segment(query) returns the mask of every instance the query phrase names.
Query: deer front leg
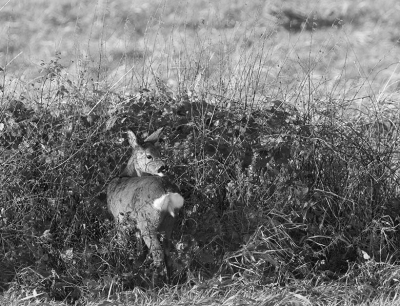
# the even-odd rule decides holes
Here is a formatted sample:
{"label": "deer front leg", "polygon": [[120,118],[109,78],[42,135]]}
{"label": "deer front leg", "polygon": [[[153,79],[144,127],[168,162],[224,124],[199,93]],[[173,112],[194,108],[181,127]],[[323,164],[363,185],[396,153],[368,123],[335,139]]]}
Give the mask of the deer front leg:
{"label": "deer front leg", "polygon": [[152,230],[142,231],[142,236],[144,241],[148,247],[153,258],[153,265],[154,269],[152,272],[152,280],[153,286],[160,285],[166,280],[166,275],[168,272],[165,268],[164,257],[164,253],[160,243],[157,236],[157,232]]}

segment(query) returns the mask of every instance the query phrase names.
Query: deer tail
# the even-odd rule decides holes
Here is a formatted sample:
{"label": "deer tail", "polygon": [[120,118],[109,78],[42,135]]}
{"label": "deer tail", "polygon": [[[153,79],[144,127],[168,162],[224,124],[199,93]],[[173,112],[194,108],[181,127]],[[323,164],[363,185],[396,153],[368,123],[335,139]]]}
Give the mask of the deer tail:
{"label": "deer tail", "polygon": [[178,193],[168,193],[155,200],[154,199],[153,207],[158,210],[167,212],[173,217],[175,217],[175,212],[180,209],[183,205],[184,201],[183,197]]}

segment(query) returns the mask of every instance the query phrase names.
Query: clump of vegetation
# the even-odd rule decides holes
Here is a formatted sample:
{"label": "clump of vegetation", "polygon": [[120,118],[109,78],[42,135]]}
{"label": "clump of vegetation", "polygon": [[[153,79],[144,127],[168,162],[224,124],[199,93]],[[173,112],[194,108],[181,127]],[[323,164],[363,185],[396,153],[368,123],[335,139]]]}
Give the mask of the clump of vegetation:
{"label": "clump of vegetation", "polygon": [[[297,60],[304,73],[297,71],[285,83],[285,78],[293,71],[286,67],[271,68],[272,51],[266,43],[274,39],[276,28],[270,33],[256,31],[241,39],[241,44],[224,56],[219,47],[201,39],[195,55],[179,63],[181,70],[166,77],[155,68],[156,57],[143,53],[139,60],[140,73],[130,67],[119,80],[102,80],[101,68],[95,78],[93,69],[79,62],[77,76],[68,73],[60,53],[49,61],[43,61],[35,73],[36,79],[21,89],[21,82],[8,76],[5,68],[0,106],[0,189],[0,287],[4,292],[4,300],[22,300],[83,302],[111,300],[117,303],[170,303],[195,299],[205,303],[204,296],[216,296],[209,304],[221,302],[222,296],[231,296],[234,301],[250,300],[292,304],[366,303],[370,300],[387,301],[399,291],[399,179],[398,110],[390,98],[384,98],[385,86],[379,95],[363,95],[363,107],[355,108],[359,98],[354,92],[373,91],[374,86],[345,89],[345,94],[335,92],[342,80],[334,84],[330,92],[317,94],[325,80],[316,82],[313,73],[325,65],[321,56],[308,51],[308,57]],[[110,180],[119,174],[130,155],[125,132],[129,128],[142,137],[163,126],[162,146],[173,173],[172,177],[186,200],[174,231],[174,274],[169,285],[154,288],[151,279],[151,260],[146,249],[133,233],[128,245],[122,248],[117,242],[114,224],[106,209],[105,190]],[[232,30],[230,23],[212,23],[212,29]],[[240,17],[240,10],[233,9],[225,14],[230,21]],[[183,23],[183,28],[195,30],[201,25]],[[178,61],[174,51],[167,57],[171,62]],[[157,297],[151,296],[147,290],[157,290]],[[237,67],[229,65],[232,58]],[[260,288],[269,290],[260,294]]]}

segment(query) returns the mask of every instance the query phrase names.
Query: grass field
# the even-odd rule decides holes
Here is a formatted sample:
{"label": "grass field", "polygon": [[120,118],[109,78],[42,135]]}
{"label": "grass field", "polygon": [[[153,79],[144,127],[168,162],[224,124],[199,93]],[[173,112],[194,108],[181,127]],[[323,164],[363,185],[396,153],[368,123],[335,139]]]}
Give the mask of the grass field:
{"label": "grass field", "polygon": [[[399,95],[400,4],[393,0],[354,0],[188,1],[0,0],[0,271],[0,305],[399,305],[400,281]],[[176,272],[169,284],[154,286],[151,279],[151,259],[134,238],[125,249],[117,245],[115,229],[107,214],[104,194],[108,182],[121,171],[130,154],[124,131],[130,128],[143,137],[160,127],[164,127],[163,148],[173,170],[173,178],[186,200],[174,230],[175,248],[173,254]]]}

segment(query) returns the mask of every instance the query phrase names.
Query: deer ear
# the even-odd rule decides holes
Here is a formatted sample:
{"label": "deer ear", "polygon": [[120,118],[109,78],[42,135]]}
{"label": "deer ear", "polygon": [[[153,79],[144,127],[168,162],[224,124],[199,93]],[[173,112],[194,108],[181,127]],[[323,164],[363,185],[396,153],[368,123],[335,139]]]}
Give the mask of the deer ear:
{"label": "deer ear", "polygon": [[138,141],[136,135],[130,130],[127,131],[129,144],[134,148],[134,147],[138,146]]}
{"label": "deer ear", "polygon": [[157,143],[159,139],[159,136],[163,129],[164,128],[160,128],[154,132],[145,139],[144,142],[148,142]]}

